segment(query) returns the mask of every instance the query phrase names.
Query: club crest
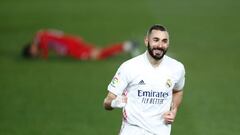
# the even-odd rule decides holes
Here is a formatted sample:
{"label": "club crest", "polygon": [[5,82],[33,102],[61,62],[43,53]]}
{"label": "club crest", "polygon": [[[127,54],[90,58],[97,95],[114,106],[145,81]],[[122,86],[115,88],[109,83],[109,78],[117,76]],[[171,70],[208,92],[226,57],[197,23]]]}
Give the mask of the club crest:
{"label": "club crest", "polygon": [[167,78],[166,85],[168,88],[172,87],[172,82],[169,78],[168,80]]}

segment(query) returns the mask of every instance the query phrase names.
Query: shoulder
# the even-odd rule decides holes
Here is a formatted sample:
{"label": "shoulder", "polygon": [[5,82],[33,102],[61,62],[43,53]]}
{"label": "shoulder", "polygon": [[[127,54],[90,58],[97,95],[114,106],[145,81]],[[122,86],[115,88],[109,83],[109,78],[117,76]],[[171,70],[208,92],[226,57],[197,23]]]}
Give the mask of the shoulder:
{"label": "shoulder", "polygon": [[179,71],[180,69],[180,71],[185,70],[183,63],[173,58],[166,55],[164,57],[164,62],[168,67],[169,68],[173,70],[175,70]]}
{"label": "shoulder", "polygon": [[144,55],[143,57],[144,54],[140,54],[142,55],[139,55],[128,60],[121,64],[121,67],[131,68],[129,69],[138,67],[143,64],[144,59]]}

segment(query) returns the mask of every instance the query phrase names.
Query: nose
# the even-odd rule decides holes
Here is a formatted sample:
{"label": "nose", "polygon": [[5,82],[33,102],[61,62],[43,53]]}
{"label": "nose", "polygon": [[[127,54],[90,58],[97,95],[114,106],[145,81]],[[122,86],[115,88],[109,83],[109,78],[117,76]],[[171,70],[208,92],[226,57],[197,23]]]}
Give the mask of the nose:
{"label": "nose", "polygon": [[162,48],[164,45],[164,43],[160,41],[157,43],[157,46],[158,48]]}

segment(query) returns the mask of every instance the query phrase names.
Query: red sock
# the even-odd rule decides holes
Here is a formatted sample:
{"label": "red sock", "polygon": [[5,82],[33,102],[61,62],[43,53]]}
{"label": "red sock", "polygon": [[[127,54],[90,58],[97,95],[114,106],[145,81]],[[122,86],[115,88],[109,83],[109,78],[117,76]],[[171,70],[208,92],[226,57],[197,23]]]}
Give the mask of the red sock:
{"label": "red sock", "polygon": [[98,59],[105,59],[110,57],[113,56],[117,55],[123,52],[124,52],[123,45],[122,43],[118,43],[120,44],[115,44],[102,49],[101,49],[99,54]]}

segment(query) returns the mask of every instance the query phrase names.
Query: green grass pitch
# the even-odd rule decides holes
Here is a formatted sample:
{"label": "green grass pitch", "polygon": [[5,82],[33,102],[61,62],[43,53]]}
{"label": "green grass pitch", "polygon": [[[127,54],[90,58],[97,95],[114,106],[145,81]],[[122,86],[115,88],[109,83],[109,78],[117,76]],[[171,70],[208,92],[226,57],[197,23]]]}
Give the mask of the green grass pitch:
{"label": "green grass pitch", "polygon": [[103,61],[79,61],[63,58],[52,57],[48,61],[42,60],[26,60],[21,58],[20,51],[24,44],[31,39],[34,33],[41,28],[56,28],[72,34],[80,35],[89,42],[102,46],[115,42],[119,42],[128,39],[134,39],[140,41],[144,52],[143,38],[148,27],[153,24],[160,23],[168,27],[170,34],[170,48],[168,53],[185,64],[187,74],[184,99],[172,129],[172,135],[238,135],[240,131],[239,125],[240,121],[239,113],[240,95],[239,85],[240,67],[240,37],[240,20],[239,16],[240,8],[240,2],[236,0],[173,0],[169,1],[151,0],[67,0],[0,0],[0,135],[117,135],[121,124],[121,110],[115,110],[111,112],[103,110],[102,103],[107,91],[107,86],[118,67],[123,62],[131,57],[125,54]]}

